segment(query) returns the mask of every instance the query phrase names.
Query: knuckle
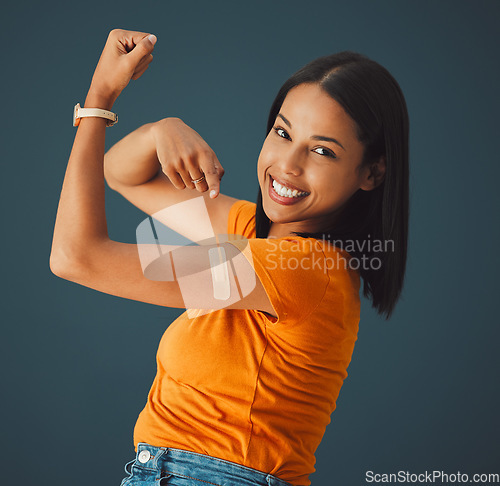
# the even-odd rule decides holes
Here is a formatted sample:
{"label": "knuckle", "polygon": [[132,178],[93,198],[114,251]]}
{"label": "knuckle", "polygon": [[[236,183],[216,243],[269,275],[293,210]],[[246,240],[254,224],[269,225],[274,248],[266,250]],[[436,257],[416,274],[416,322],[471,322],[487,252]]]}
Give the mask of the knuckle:
{"label": "knuckle", "polygon": [[186,165],[191,169],[197,168],[199,167],[198,160],[198,155],[196,151],[194,150],[188,150],[185,155]]}
{"label": "knuckle", "polygon": [[176,117],[167,117],[162,120],[171,124],[175,124],[183,121],[180,118]]}
{"label": "knuckle", "polygon": [[170,177],[169,178],[174,187],[178,189],[183,189],[185,186],[182,180],[180,180],[176,177],[172,177],[174,176]]}
{"label": "knuckle", "polygon": [[167,129],[168,123],[169,118],[164,118],[155,122],[153,126],[156,131],[157,129],[157,133],[162,134]]}
{"label": "knuckle", "polygon": [[208,147],[202,147],[200,150],[200,154],[203,156],[210,158],[213,156],[213,151]]}
{"label": "knuckle", "polygon": [[164,170],[165,173],[172,179],[178,181],[180,180],[180,177],[176,168],[169,164],[168,164]]}
{"label": "knuckle", "polygon": [[213,166],[209,166],[205,172],[205,174],[212,176],[218,175],[218,173],[219,173],[217,168]]}
{"label": "knuckle", "polygon": [[188,168],[192,168],[195,166],[196,156],[196,152],[193,150],[189,149],[184,152],[182,156],[185,161],[186,166],[190,167]]}
{"label": "knuckle", "polygon": [[174,159],[172,164],[178,171],[182,171],[185,169],[185,165],[184,160],[182,157],[178,157]]}
{"label": "knuckle", "polygon": [[172,181],[177,180],[176,171],[171,166],[167,165],[161,167],[163,171]]}
{"label": "knuckle", "polygon": [[163,135],[171,128],[172,123],[172,119],[171,117],[167,117],[161,119],[154,123],[157,127],[159,132]]}

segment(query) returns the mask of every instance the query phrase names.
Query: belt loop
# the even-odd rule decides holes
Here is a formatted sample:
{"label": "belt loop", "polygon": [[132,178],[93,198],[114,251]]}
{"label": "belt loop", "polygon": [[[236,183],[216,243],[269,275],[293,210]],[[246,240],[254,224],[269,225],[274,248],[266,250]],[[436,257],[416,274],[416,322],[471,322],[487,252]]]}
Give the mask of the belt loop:
{"label": "belt loop", "polygon": [[268,474],[266,477],[266,481],[268,485],[269,486],[291,486],[291,484],[272,475],[273,474]]}
{"label": "belt loop", "polygon": [[158,465],[158,461],[164,457],[168,452],[168,448],[166,447],[161,447],[156,450],[158,450],[157,459],[157,463]]}

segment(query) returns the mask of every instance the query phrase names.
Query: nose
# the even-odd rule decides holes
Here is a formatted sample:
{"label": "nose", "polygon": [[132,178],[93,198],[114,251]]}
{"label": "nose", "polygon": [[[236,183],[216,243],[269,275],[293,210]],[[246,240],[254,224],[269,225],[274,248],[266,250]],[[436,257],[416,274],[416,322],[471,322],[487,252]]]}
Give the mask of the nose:
{"label": "nose", "polygon": [[296,176],[302,174],[304,161],[303,155],[301,149],[298,147],[289,147],[288,150],[280,154],[279,161],[279,165],[282,172]]}

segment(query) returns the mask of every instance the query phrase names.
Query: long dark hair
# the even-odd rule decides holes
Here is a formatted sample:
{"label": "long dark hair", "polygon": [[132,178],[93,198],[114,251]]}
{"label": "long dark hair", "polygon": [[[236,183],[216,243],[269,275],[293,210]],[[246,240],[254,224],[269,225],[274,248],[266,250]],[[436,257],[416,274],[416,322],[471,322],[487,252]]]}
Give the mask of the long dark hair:
{"label": "long dark hair", "polygon": [[[304,83],[316,83],[337,102],[356,123],[358,140],[365,146],[362,166],[370,165],[381,157],[385,157],[386,170],[383,182],[371,191],[358,190],[343,206],[332,227],[320,233],[297,233],[298,236],[311,237],[330,241],[346,250],[357,261],[371,261],[377,257],[378,265],[360,265],[358,269],[363,280],[363,295],[371,300],[378,313],[388,319],[392,313],[403,289],[407,255],[409,209],[409,121],[405,99],[400,87],[391,74],[381,65],[361,54],[349,51],[339,53],[319,58],[309,63],[294,74],[284,83],[277,95],[270,110],[266,135],[271,131],[287,93],[293,88]],[[261,189],[259,189],[256,214],[256,237],[267,238],[271,223],[263,210]],[[374,251],[375,246],[367,243],[377,242],[390,242],[390,251]]]}

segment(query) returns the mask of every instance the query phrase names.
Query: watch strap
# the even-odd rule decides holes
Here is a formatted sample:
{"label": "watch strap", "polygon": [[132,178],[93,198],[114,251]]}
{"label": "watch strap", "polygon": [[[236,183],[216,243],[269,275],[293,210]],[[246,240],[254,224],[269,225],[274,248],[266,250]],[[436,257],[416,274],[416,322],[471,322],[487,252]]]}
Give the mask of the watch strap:
{"label": "watch strap", "polygon": [[79,126],[80,119],[84,117],[101,117],[107,119],[106,126],[112,126],[118,122],[118,115],[110,111],[98,108],[82,108],[78,102],[74,107],[73,120],[73,126]]}

